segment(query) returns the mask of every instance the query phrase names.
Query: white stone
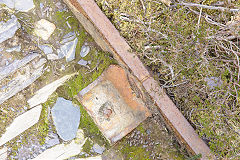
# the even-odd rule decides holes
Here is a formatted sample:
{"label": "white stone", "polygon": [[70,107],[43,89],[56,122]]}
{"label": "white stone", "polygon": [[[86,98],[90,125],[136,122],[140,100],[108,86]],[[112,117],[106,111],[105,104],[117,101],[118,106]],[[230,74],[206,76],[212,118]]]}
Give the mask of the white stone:
{"label": "white stone", "polygon": [[35,7],[33,0],[0,0],[0,4],[2,3],[9,7],[9,8],[18,10],[23,12],[27,12]]}
{"label": "white stone", "polygon": [[1,146],[17,136],[26,130],[31,127],[38,122],[41,113],[42,107],[42,106],[40,105],[26,112],[14,119],[14,121],[9,125],[11,126],[7,127],[6,131],[2,136],[0,139],[0,146]]}
{"label": "white stone", "polygon": [[0,149],[0,160],[7,160],[7,147],[3,147],[5,148]]}
{"label": "white stone", "polygon": [[43,19],[39,20],[39,21],[35,23],[35,27],[34,32],[37,36],[41,37],[43,40],[47,40],[51,35],[54,31],[56,27],[54,24],[44,19]]}
{"label": "white stone", "polygon": [[72,75],[67,75],[47,85],[42,88],[36,92],[36,93],[32,98],[27,101],[30,107],[31,108],[42,103],[46,102],[49,96],[60,86],[75,74],[70,74]]}
{"label": "white stone", "polygon": [[[70,157],[77,155],[81,152],[82,148],[85,143],[87,139],[84,139],[84,135],[82,130],[78,136],[76,140],[74,140],[69,144],[63,144],[57,145],[49,149],[48,149],[39,155],[35,158],[32,160],[61,160],[68,159]],[[77,141],[78,140],[80,141]]]}
{"label": "white stone", "polygon": [[[1,21],[0,24],[0,43],[1,43],[6,40],[14,36],[15,32],[21,27],[20,23],[18,22],[16,16],[12,15],[11,18],[12,19],[10,19],[6,22]],[[1,3],[1,0],[0,1]]]}
{"label": "white stone", "polygon": [[56,60],[60,58],[55,54],[47,54],[47,59],[50,60]]}

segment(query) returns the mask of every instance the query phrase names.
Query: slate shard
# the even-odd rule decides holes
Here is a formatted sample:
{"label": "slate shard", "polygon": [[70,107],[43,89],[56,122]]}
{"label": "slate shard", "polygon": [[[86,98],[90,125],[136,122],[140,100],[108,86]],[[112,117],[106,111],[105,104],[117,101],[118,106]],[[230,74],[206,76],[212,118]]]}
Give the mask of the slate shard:
{"label": "slate shard", "polygon": [[78,38],[75,38],[75,39],[64,44],[60,47],[61,48],[57,50],[58,54],[58,58],[60,59],[64,57],[65,57],[67,62],[69,62],[75,59],[75,52],[78,41]]}
{"label": "slate shard", "polygon": [[86,45],[83,45],[81,49],[80,56],[83,57],[87,56],[90,51],[90,47]]}
{"label": "slate shard", "polygon": [[1,21],[0,24],[0,43],[1,43],[6,40],[13,37],[15,33],[21,26],[16,17],[17,16],[12,15],[11,18],[12,19],[10,19],[6,22]]}
{"label": "slate shard", "polygon": [[52,112],[52,116],[57,132],[61,139],[65,140],[63,141],[67,141],[71,140],[76,137],[77,132],[80,120],[80,110],[78,106],[74,106],[71,101],[67,100],[66,100],[63,98],[59,97],[51,112]]}

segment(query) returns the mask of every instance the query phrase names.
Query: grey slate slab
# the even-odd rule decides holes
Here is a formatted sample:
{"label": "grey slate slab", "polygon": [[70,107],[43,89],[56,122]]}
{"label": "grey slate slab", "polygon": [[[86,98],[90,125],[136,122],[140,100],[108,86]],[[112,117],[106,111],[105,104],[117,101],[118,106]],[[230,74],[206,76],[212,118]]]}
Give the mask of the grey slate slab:
{"label": "grey slate slab", "polygon": [[78,106],[74,106],[71,101],[65,99],[61,97],[59,97],[56,103],[52,109],[52,116],[57,132],[61,139],[65,140],[63,141],[67,141],[71,140],[76,137],[76,135],[80,121],[80,110]]}

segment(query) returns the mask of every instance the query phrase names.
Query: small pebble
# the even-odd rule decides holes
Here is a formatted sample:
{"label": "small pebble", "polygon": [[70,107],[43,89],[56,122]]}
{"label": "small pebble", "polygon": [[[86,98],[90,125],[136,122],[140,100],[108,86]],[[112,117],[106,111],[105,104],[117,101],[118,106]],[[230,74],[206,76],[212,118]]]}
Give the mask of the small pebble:
{"label": "small pebble", "polygon": [[87,55],[90,51],[90,47],[85,45],[83,45],[81,49],[80,56],[83,57],[87,56]]}
{"label": "small pebble", "polygon": [[78,64],[84,66],[86,66],[88,62],[82,59],[79,61],[78,60]]}

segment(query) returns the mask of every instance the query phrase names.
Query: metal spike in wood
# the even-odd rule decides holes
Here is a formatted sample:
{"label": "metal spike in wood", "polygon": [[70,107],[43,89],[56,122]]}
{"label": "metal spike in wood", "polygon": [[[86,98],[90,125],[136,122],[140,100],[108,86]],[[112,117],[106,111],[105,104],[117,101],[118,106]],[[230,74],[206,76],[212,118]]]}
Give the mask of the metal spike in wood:
{"label": "metal spike in wood", "polygon": [[99,46],[105,51],[111,52],[121,65],[129,68],[142,84],[146,90],[158,107],[168,126],[173,130],[175,134],[181,142],[185,144],[188,151],[194,154],[201,154],[203,159],[214,159],[210,149],[196,133],[192,126],[189,123],[175,105],[158,84],[158,82],[153,79],[143,64],[135,54],[129,52],[130,48],[126,41],[122,38],[117,30],[114,26],[102,12],[95,2],[92,0],[64,0],[64,1],[72,11],[81,24],[82,24],[87,31],[94,39]]}

